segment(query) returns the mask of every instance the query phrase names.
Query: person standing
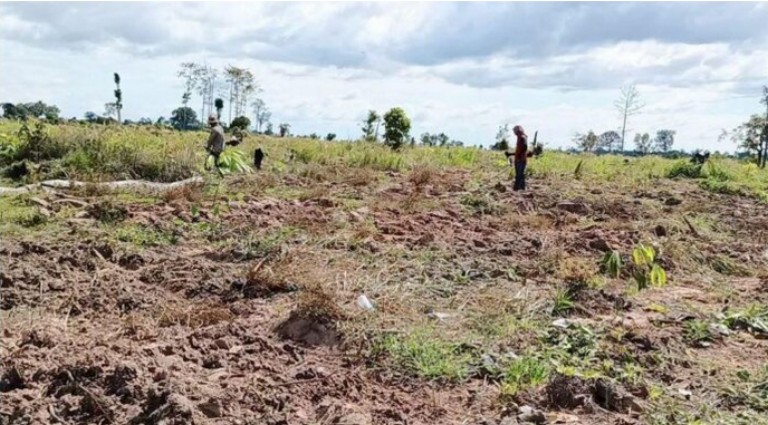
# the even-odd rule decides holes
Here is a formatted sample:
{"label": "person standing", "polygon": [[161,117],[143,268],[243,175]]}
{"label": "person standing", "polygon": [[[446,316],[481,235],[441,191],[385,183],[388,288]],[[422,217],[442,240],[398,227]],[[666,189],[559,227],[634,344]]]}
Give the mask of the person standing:
{"label": "person standing", "polygon": [[513,132],[517,138],[516,146],[514,154],[515,181],[514,183],[513,190],[517,191],[526,189],[525,178],[525,171],[527,163],[528,151],[527,137],[522,126],[517,125],[513,128]]}
{"label": "person standing", "polygon": [[[219,159],[224,147],[224,130],[218,122],[217,116],[215,114],[211,114],[208,119],[208,123],[211,127],[210,133],[206,147],[209,155],[214,157],[214,165],[219,172]],[[208,161],[206,158],[206,170],[208,167]]]}

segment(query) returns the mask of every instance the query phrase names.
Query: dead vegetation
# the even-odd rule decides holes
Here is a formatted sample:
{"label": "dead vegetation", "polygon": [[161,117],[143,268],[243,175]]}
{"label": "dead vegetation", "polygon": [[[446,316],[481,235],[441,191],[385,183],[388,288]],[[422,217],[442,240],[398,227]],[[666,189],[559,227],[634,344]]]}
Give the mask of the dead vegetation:
{"label": "dead vegetation", "polygon": [[[371,423],[520,423],[545,420],[551,423],[689,423],[694,416],[704,423],[728,423],[736,418],[758,424],[766,412],[765,373],[768,257],[762,228],[745,229],[745,221],[768,224],[768,215],[756,199],[707,192],[685,181],[660,179],[638,189],[634,180],[622,175],[595,194],[595,161],[580,165],[580,180],[572,179],[575,162],[562,174],[539,163],[528,193],[516,193],[491,165],[482,162],[471,172],[458,166],[421,165],[405,167],[336,167],[310,161],[293,163],[248,176],[230,176],[220,185],[184,187],[151,198],[97,193],[2,200],[0,212],[11,226],[0,252],[5,262],[0,275],[0,390],[2,423],[224,423],[235,417],[251,423],[346,423],[364,417]],[[635,278],[657,265],[666,271],[667,285],[640,287]],[[633,255],[640,245],[654,248],[653,261],[636,263]]]}

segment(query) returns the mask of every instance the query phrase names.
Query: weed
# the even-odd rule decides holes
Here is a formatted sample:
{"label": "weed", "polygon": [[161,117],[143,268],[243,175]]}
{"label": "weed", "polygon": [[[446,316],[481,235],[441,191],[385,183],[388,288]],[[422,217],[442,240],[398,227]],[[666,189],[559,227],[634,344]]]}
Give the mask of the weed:
{"label": "weed", "polygon": [[472,358],[470,354],[462,351],[460,345],[443,339],[434,328],[419,328],[403,336],[395,335],[386,335],[375,351],[387,354],[399,365],[409,371],[419,376],[430,379],[462,380],[468,376],[470,363]]}
{"label": "weed", "polygon": [[461,204],[471,209],[474,213],[482,215],[501,215],[502,209],[493,202],[487,194],[481,195],[465,194],[460,200]]}
{"label": "weed", "polygon": [[727,257],[720,255],[711,260],[710,264],[712,269],[717,272],[724,275],[731,276],[749,277],[753,275],[752,270],[748,267],[739,264]]}
{"label": "weed", "polygon": [[736,376],[739,381],[737,384],[723,388],[720,393],[720,397],[727,406],[731,407],[740,405],[753,409],[757,412],[763,413],[768,412],[768,366],[765,365],[753,374],[746,370],[741,370],[737,371]]}
{"label": "weed", "polygon": [[567,283],[580,283],[585,284],[593,279],[595,275],[595,267],[593,262],[577,257],[569,257],[564,259],[559,263],[559,267],[557,271],[557,277],[563,280]]}
{"label": "weed", "polygon": [[436,173],[431,167],[421,166],[414,168],[414,169],[409,176],[409,181],[415,186],[416,190],[421,190],[433,180]]}
{"label": "weed", "polygon": [[151,229],[143,226],[135,225],[116,227],[112,233],[118,241],[129,243],[139,247],[153,247],[176,244],[179,241],[175,235]]}
{"label": "weed", "polygon": [[523,356],[512,360],[512,362],[503,368],[503,376],[501,384],[501,392],[502,396],[515,396],[520,392],[532,387],[535,387],[546,382],[551,372],[551,366],[546,360],[533,356]]}
{"label": "weed", "polygon": [[603,272],[617,279],[620,275],[622,267],[622,262],[621,255],[618,251],[612,250],[612,251],[605,253],[601,261],[601,265]]}
{"label": "weed", "polygon": [[555,293],[553,299],[553,305],[550,313],[554,316],[564,316],[568,314],[573,308],[574,304],[571,293],[566,289],[558,288]]}
{"label": "weed", "polygon": [[728,327],[732,329],[742,329],[754,333],[768,335],[768,306],[756,303],[750,305],[743,309],[732,312],[726,314],[723,323]]}
{"label": "weed", "polygon": [[689,344],[697,346],[706,346],[713,341],[713,336],[708,323],[701,320],[691,320],[684,323],[683,337]]}
{"label": "weed", "polygon": [[101,222],[107,224],[114,224],[125,220],[129,216],[126,208],[109,200],[105,200],[90,206],[89,211],[91,215]]}

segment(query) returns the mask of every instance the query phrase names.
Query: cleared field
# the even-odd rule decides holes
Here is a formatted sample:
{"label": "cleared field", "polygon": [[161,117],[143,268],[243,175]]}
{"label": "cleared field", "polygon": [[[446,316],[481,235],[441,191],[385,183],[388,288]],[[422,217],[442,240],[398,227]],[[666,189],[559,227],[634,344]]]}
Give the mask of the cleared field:
{"label": "cleared field", "polygon": [[[615,156],[571,155],[549,151],[530,161],[529,192],[512,193],[510,171],[503,154],[467,148],[408,148],[399,153],[375,144],[250,137],[238,149],[247,152],[260,145],[268,154],[262,171],[223,177],[206,174],[206,183],[156,196],[82,190],[0,197],[0,309],[0,382],[2,423],[406,423],[410,424],[619,423],[683,424],[768,423],[768,173],[749,164],[716,158],[701,167],[651,156],[628,160]],[[35,148],[44,166],[20,178],[4,180],[9,185],[60,177],[96,181],[130,178],[171,181],[202,173],[204,134],[132,128],[62,126],[48,129],[47,138]],[[9,148],[3,165],[10,166],[25,147],[12,123],[0,127]],[[361,294],[373,303],[373,310],[360,306]]]}

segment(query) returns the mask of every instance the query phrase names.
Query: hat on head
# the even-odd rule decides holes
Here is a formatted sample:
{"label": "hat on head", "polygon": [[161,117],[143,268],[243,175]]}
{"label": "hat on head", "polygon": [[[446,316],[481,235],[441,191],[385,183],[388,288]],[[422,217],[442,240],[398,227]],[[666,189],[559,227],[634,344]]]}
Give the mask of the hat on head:
{"label": "hat on head", "polygon": [[208,123],[211,124],[215,124],[218,122],[217,117],[215,114],[210,114],[208,118]]}

